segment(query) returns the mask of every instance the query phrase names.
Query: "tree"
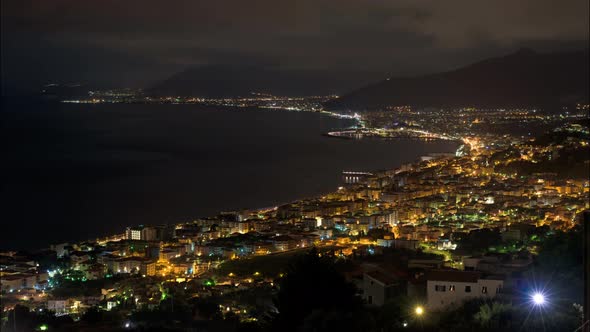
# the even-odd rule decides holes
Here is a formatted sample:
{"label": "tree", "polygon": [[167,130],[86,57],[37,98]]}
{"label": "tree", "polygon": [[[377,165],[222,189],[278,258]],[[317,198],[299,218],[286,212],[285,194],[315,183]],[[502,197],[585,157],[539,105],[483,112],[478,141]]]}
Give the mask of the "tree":
{"label": "tree", "polygon": [[501,238],[500,234],[497,230],[487,229],[481,229],[472,231],[464,238],[460,240],[459,247],[467,249],[485,251],[491,246],[501,243]]}
{"label": "tree", "polygon": [[272,323],[273,330],[288,331],[294,331],[302,328],[306,330],[314,326],[316,331],[328,329],[343,325],[347,331],[362,330],[357,326],[362,317],[367,317],[363,312],[361,299],[356,295],[356,290],[353,284],[347,282],[343,276],[337,272],[330,257],[321,257],[314,247],[309,253],[291,265],[286,276],[279,282],[279,291],[274,302],[279,312]]}
{"label": "tree", "polygon": [[220,310],[218,303],[212,301],[208,299],[202,299],[198,298],[193,301],[193,307],[199,317],[204,319],[211,320],[218,320],[223,317]]}
{"label": "tree", "polygon": [[2,327],[2,331],[28,331],[34,328],[34,323],[31,318],[32,316],[29,311],[27,307],[20,305],[16,305],[12,311],[8,312],[6,324]]}
{"label": "tree", "polygon": [[407,296],[402,295],[391,299],[382,306],[374,311],[374,315],[376,324],[379,328],[378,331],[395,331],[400,330],[403,326],[404,322],[414,315],[412,311],[414,308],[412,301]]}
{"label": "tree", "polygon": [[511,304],[495,302],[489,303],[491,304],[486,303],[481,306],[479,310],[474,316],[474,320],[480,327],[489,328],[491,327],[496,328],[507,328],[510,323],[512,316],[511,312],[513,309]]}
{"label": "tree", "polygon": [[91,324],[97,323],[103,321],[103,317],[102,312],[99,308],[95,307],[90,307],[84,314],[81,318],[81,320]]}
{"label": "tree", "polygon": [[0,330],[3,332],[8,332],[33,331],[42,325],[46,325],[56,329],[62,327],[73,324],[72,318],[68,316],[55,317],[54,313],[47,310],[39,313],[34,311],[30,311],[28,307],[17,304],[14,309],[8,312],[6,324],[2,325]]}
{"label": "tree", "polygon": [[567,232],[563,232],[559,231],[549,236],[542,241],[538,256],[537,256],[535,269],[531,271],[530,280],[536,280],[537,288],[548,284],[552,290],[557,293],[557,297],[570,303],[582,303],[582,293],[578,290],[583,289],[583,239],[580,227],[577,227]]}

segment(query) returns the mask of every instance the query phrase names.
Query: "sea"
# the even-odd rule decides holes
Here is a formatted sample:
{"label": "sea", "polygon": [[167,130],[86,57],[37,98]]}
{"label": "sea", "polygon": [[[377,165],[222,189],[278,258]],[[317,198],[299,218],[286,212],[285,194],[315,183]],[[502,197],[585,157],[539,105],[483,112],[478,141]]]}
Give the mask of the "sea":
{"label": "sea", "polygon": [[392,169],[432,152],[454,152],[458,146],[458,142],[438,141],[362,139],[358,140],[330,138],[323,135],[327,131],[352,126],[353,120],[341,119],[319,113],[263,109],[213,107],[184,104],[77,104],[16,102],[3,104],[0,135],[2,142],[2,183],[0,187],[1,249],[38,249],[57,243],[85,240],[123,232],[127,226],[142,224],[181,223],[235,209],[267,207],[328,193],[341,185],[341,171],[369,171]]}

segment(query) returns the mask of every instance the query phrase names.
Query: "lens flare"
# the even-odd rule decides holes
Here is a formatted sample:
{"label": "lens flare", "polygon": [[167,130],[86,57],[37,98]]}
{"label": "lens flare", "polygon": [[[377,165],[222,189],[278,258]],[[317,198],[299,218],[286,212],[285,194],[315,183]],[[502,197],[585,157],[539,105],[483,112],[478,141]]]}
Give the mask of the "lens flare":
{"label": "lens flare", "polygon": [[545,297],[542,293],[538,292],[535,292],[532,296],[532,300],[535,306],[540,306],[544,305],[546,301]]}

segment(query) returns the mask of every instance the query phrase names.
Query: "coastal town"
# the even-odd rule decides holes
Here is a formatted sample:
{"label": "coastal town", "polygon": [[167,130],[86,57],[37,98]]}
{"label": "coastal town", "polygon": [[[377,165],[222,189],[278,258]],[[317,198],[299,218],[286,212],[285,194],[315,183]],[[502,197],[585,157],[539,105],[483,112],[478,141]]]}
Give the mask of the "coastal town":
{"label": "coastal town", "polygon": [[590,332],[590,1],[242,1],[151,1],[2,0],[0,96],[2,152],[0,198],[0,332]]}
{"label": "coastal town", "polygon": [[[195,303],[192,316],[201,319],[232,319],[242,322],[262,322],[277,310],[272,300],[289,270],[290,262],[311,250],[344,266],[343,276],[353,284],[366,306],[382,306],[400,294],[412,300],[415,315],[445,311],[471,298],[517,298],[532,288],[530,274],[534,269],[536,258],[548,234],[575,229],[589,206],[588,154],[590,139],[587,120],[588,105],[579,105],[558,115],[541,115],[534,110],[493,111],[465,109],[458,111],[420,111],[398,107],[363,116],[363,128],[350,129],[378,133],[393,130],[411,130],[438,134],[428,139],[455,139],[461,143],[457,152],[430,154],[390,170],[342,170],[342,186],[322,196],[303,199],[279,206],[221,212],[217,215],[175,224],[153,225],[130,225],[117,234],[104,238],[74,243],[56,243],[45,249],[31,252],[7,251],[0,253],[0,273],[3,322],[14,322],[9,315],[17,307],[25,307],[38,315],[49,312],[51,316],[68,317],[74,323],[92,330],[85,317],[96,311],[112,313],[115,318],[102,321],[98,326],[134,328],[142,324],[141,312]],[[498,130],[498,126],[529,125],[541,122],[552,129],[543,133],[512,135]],[[493,124],[493,130],[482,130],[482,124]],[[41,322],[35,329],[46,330],[48,325]],[[348,138],[384,136],[364,134]]]}

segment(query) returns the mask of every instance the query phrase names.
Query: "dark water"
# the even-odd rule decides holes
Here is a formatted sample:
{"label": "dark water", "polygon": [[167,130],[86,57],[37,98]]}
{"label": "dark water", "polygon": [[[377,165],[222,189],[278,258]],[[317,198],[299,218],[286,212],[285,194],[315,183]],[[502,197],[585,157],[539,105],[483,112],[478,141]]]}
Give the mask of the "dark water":
{"label": "dark water", "polygon": [[28,105],[4,105],[2,116],[2,161],[1,217],[0,248],[35,248],[62,241],[87,239],[122,231],[128,225],[187,221],[199,216],[213,215],[220,211],[244,207],[262,207],[331,191],[339,185],[341,170],[371,170],[392,168],[430,152],[454,151],[456,144],[449,142],[346,140],[325,137],[320,135],[327,130],[350,125],[350,121],[337,119],[314,113],[233,109],[227,110],[185,105]]}

